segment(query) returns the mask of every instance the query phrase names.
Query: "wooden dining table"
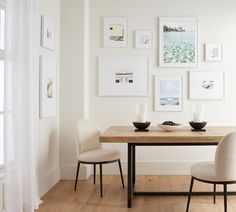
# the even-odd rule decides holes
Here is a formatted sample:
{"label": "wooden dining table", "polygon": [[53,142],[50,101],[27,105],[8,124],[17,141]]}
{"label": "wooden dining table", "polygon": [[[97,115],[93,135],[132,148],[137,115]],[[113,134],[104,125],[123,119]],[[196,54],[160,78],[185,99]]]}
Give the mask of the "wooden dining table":
{"label": "wooden dining table", "polygon": [[[236,126],[212,126],[206,127],[206,131],[192,131],[190,127],[184,127],[180,130],[175,132],[167,132],[154,126],[150,127],[148,132],[136,132],[133,126],[112,126],[100,135],[99,139],[101,143],[124,143],[128,145],[128,170],[127,201],[127,205],[130,209],[132,205],[133,196],[145,196],[149,195],[166,196],[186,196],[190,193],[187,191],[135,191],[135,178],[136,174],[135,169],[136,158],[135,149],[136,146],[208,146],[217,145],[221,140],[224,136],[236,130]],[[215,193],[207,191],[201,192],[197,191],[192,193],[192,195],[212,195]],[[223,195],[223,192],[216,192],[215,195]],[[228,192],[229,195],[236,195],[236,192]]]}

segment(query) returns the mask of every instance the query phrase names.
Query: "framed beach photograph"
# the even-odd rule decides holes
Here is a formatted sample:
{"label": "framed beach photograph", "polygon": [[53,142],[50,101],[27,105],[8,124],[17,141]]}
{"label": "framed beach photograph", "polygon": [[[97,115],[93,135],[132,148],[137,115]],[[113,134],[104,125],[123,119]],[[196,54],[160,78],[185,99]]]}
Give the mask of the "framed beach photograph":
{"label": "framed beach photograph", "polygon": [[54,23],[46,17],[42,15],[41,18],[41,46],[45,48],[53,50],[54,48]]}
{"label": "framed beach photograph", "polygon": [[159,17],[159,33],[160,31],[159,40],[159,63],[160,67],[196,67],[198,63],[198,55],[197,32],[197,18],[193,17]]}
{"label": "framed beach photograph", "polygon": [[183,93],[182,76],[169,76],[155,75],[155,111],[182,111],[183,109]]}
{"label": "framed beach photograph", "polygon": [[103,32],[104,40],[104,47],[127,47],[128,45],[127,20],[127,18],[121,17],[104,17],[104,28]]}
{"label": "framed beach photograph", "polygon": [[136,56],[121,57],[115,56],[110,56],[106,57],[99,57],[99,95],[102,96],[148,96],[148,57]]}
{"label": "framed beach photograph", "polygon": [[54,60],[50,60],[42,56],[40,56],[40,118],[44,118],[56,116],[56,102],[57,90],[57,86],[56,75],[57,77],[56,70],[57,68],[56,63]]}
{"label": "framed beach photograph", "polygon": [[220,100],[224,99],[224,95],[225,85],[224,80],[225,82],[224,72],[218,71],[190,71],[189,74],[189,98],[193,100]]}
{"label": "framed beach photograph", "polygon": [[205,61],[210,62],[218,62],[222,61],[222,50],[223,48],[221,43],[212,44],[208,43],[206,44],[205,45]]}
{"label": "framed beach photograph", "polygon": [[152,48],[153,42],[153,32],[151,31],[135,31],[135,48]]}

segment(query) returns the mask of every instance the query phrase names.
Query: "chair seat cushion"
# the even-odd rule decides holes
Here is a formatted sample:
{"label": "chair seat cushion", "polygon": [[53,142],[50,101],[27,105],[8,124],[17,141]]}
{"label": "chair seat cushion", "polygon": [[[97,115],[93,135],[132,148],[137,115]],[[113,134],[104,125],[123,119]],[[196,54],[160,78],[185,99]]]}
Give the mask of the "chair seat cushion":
{"label": "chair seat cushion", "polygon": [[97,150],[93,150],[87,151],[81,154],[80,155],[78,159],[81,161],[86,162],[96,163],[97,162],[107,162],[120,159],[120,152],[118,150],[108,149],[95,149]]}
{"label": "chair seat cushion", "polygon": [[215,173],[215,166],[214,162],[201,162],[194,164],[191,168],[190,172],[192,176],[200,180],[213,182],[216,181],[217,181]]}

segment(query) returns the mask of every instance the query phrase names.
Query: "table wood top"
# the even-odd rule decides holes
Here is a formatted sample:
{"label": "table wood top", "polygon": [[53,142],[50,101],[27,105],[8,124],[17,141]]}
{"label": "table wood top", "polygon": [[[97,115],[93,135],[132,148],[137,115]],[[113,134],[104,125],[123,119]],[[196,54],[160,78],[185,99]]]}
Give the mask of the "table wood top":
{"label": "table wood top", "polygon": [[206,132],[193,132],[190,127],[184,127],[181,131],[171,132],[167,132],[157,127],[153,126],[149,127],[149,132],[135,132],[134,127],[130,126],[113,126],[108,128],[105,132],[100,135],[99,140],[102,143],[143,143],[148,142],[146,143],[161,144],[167,144],[169,143],[178,145],[179,144],[205,144],[203,143],[212,144],[216,144],[226,135],[236,130],[236,126],[212,126],[206,127]]}

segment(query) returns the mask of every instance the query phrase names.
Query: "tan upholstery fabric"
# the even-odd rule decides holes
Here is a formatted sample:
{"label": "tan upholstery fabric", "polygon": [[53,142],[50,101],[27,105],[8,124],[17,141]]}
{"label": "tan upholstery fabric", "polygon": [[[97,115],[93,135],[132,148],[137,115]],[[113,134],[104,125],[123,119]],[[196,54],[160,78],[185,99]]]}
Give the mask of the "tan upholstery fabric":
{"label": "tan upholstery fabric", "polygon": [[192,176],[194,176],[196,178],[208,181],[215,181],[216,178],[215,173],[215,166],[214,162],[200,162],[198,163],[197,163],[192,166],[190,171]]}
{"label": "tan upholstery fabric", "polygon": [[101,143],[99,143],[99,135],[101,134],[100,130],[98,126],[95,122],[88,120],[79,120],[77,124],[77,139],[76,143],[77,155],[78,158],[81,153],[91,150],[98,149],[102,148],[101,147]]}
{"label": "tan upholstery fabric", "polygon": [[236,181],[236,132],[233,132],[224,137],[220,142],[217,147],[216,153],[215,156],[215,161],[213,162],[203,162],[197,163],[192,166],[190,171],[192,176],[202,180],[211,181],[222,181],[220,182]]}
{"label": "tan upholstery fabric", "polygon": [[81,161],[86,162],[105,162],[109,161],[118,160],[120,157],[120,152],[118,150],[104,149],[99,149],[95,150],[92,150],[85,152],[80,155],[78,159]]}

